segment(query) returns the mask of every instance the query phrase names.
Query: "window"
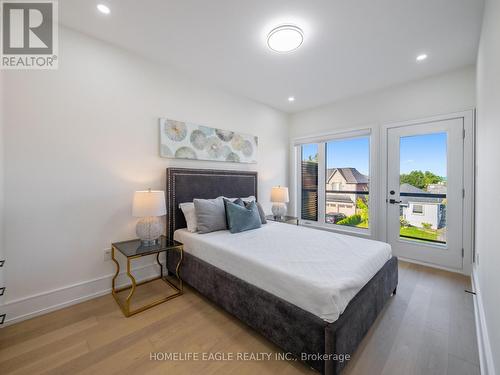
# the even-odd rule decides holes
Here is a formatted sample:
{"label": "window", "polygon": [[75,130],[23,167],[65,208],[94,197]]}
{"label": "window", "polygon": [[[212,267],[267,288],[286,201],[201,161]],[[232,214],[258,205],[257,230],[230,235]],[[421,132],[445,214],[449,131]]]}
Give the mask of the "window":
{"label": "window", "polygon": [[413,204],[413,206],[412,210],[413,214],[423,214],[424,212],[424,210],[423,205],[417,204]]}
{"label": "window", "polygon": [[368,230],[370,215],[369,209],[370,159],[370,133],[366,131],[360,134],[349,137],[322,139],[316,143],[299,144],[297,148],[300,152],[300,178],[299,195],[301,211],[302,220],[314,221],[319,225],[329,227],[342,226],[355,227],[362,231]]}
{"label": "window", "polygon": [[[326,181],[325,200],[326,204],[325,217],[325,223],[365,228],[369,228],[369,211],[368,207],[369,187],[369,156],[370,152],[369,143],[369,136],[351,138],[337,139],[325,142],[325,162],[326,170],[325,175]],[[327,203],[340,203],[337,210],[330,208]]]}
{"label": "window", "polygon": [[301,219],[305,220],[318,221],[318,144],[309,144],[301,146]]}

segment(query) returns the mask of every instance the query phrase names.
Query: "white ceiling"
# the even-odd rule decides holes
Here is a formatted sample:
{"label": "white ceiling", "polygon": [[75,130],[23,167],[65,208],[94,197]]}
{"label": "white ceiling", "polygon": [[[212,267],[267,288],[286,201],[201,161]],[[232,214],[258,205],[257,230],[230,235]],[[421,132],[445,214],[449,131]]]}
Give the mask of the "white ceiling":
{"label": "white ceiling", "polygon": [[[200,80],[288,112],[295,112],[375,89],[436,74],[475,62],[481,22],[483,0],[210,0],[64,0],[60,2],[60,21],[67,26],[120,46],[154,60],[168,64]],[[296,51],[288,54],[277,54],[267,48],[266,35],[274,27],[284,23],[296,24],[304,30],[305,37],[303,45]],[[111,14],[107,16],[98,13],[95,6],[99,1],[111,7]],[[416,56],[424,52],[429,55],[428,60],[418,65],[415,61]],[[296,100],[292,104],[287,101],[288,96],[295,96]]]}

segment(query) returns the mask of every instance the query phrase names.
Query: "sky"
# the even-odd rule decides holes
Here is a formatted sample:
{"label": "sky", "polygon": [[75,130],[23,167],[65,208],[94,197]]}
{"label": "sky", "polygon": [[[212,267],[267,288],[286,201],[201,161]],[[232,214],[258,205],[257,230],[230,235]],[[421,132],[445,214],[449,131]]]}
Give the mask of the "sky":
{"label": "sky", "polygon": [[337,140],[328,142],[326,147],[327,169],[335,168],[352,167],[357,169],[361,173],[368,176],[369,174],[369,170],[370,142],[369,137],[359,137],[361,138],[356,138],[341,140]]}
{"label": "sky", "polygon": [[430,171],[439,176],[443,177],[447,177],[447,133],[436,133],[407,137],[402,137],[400,141],[400,169],[401,173],[408,173],[414,170]]}
{"label": "sky", "polygon": [[314,158],[315,156],[318,152],[318,144],[304,144],[302,147],[302,160],[307,160],[310,158]]}
{"label": "sky", "polygon": [[[327,165],[327,169],[349,167],[353,167],[363,174],[368,175],[369,173],[369,137],[363,137],[344,140],[336,140],[328,142],[326,150]],[[312,158],[318,151],[318,144],[309,144],[303,146],[303,158],[307,159],[311,154]]]}
{"label": "sky", "polygon": [[[430,171],[439,176],[446,177],[447,139],[446,133],[429,134],[406,137],[402,137],[400,143],[400,173],[408,173],[414,170]],[[353,167],[365,175],[369,175],[369,160],[370,148],[369,136],[349,139],[331,141],[327,143],[327,168]],[[314,157],[318,152],[318,144],[309,144],[303,146],[303,158]]]}

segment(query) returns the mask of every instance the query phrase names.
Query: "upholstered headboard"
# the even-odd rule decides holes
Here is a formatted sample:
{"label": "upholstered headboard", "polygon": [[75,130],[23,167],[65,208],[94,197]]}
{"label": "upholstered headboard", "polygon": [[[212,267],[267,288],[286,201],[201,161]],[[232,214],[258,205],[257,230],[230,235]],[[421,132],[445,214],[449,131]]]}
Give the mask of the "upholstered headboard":
{"label": "upholstered headboard", "polygon": [[179,207],[179,203],[192,202],[194,198],[211,199],[221,196],[232,197],[244,197],[254,195],[257,199],[257,172],[247,171],[211,170],[203,169],[167,168],[167,185],[166,189],[167,199],[167,237],[172,238],[175,230],[186,227],[185,217]]}

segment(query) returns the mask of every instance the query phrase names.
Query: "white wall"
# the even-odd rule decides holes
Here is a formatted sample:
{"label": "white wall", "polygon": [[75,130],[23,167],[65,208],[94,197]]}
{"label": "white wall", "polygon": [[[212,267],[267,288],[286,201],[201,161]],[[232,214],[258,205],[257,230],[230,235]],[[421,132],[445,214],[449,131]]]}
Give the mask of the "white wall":
{"label": "white wall", "polygon": [[[210,88],[204,87],[195,81],[122,50],[64,28],[60,31],[60,58],[58,71],[10,71],[5,73],[5,159],[5,215],[6,255],[8,259],[7,283],[8,287],[7,303],[11,319],[29,313],[29,309],[43,309],[92,292],[89,288],[109,288],[113,262],[103,262],[103,250],[110,247],[111,242],[135,237],[135,219],[130,216],[133,191],[146,188],[165,189],[165,169],[170,166],[204,168],[255,170],[259,171],[259,193],[265,209],[270,210],[268,198],[272,185],[285,184],[288,178],[288,137],[287,116],[269,107]],[[259,161],[257,165],[163,159],[159,157],[158,118],[163,116],[253,134],[259,136]],[[61,296],[56,298],[52,294],[24,301],[24,298],[54,290]]]}
{"label": "white wall", "polygon": [[475,71],[473,65],[449,73],[399,85],[338,101],[328,105],[298,113],[291,116],[290,137],[306,136],[311,134],[327,132],[331,130],[361,126],[378,126],[385,123],[423,118],[435,115],[451,113],[473,108],[475,104]]}
{"label": "white wall", "polygon": [[486,333],[491,345],[491,359],[494,359],[496,369],[500,371],[500,294],[498,289],[500,284],[500,247],[498,239],[498,228],[500,204],[492,189],[496,190],[500,185],[500,172],[498,165],[500,158],[500,149],[499,145],[500,131],[500,2],[491,0],[485,2],[484,16],[477,65],[477,116],[476,181],[476,251],[479,256],[474,273],[477,281],[486,324]]}
{"label": "white wall", "polygon": [[[0,260],[4,259],[4,249],[5,245],[4,240],[4,224],[3,220],[4,202],[4,143],[3,126],[4,122],[3,119],[4,115],[3,106],[3,71],[0,71]],[[4,287],[4,280],[5,266],[0,269],[0,287]],[[2,305],[5,298],[5,295],[0,297],[0,306]],[[0,308],[0,314],[4,313],[3,312],[2,308]]]}
{"label": "white wall", "polygon": [[[371,163],[375,166],[374,170],[377,175],[380,171],[380,157],[378,148],[379,140],[379,132],[381,125],[393,122],[418,119],[436,115],[457,112],[475,107],[475,70],[473,66],[468,66],[445,74],[403,84],[345,99],[320,107],[292,115],[290,119],[290,139],[346,129],[366,128],[371,127],[374,135],[372,144],[376,149]],[[377,208],[381,203],[375,198],[378,194],[379,176],[372,176],[372,202]],[[382,228],[373,223],[373,237],[382,239],[380,232]],[[294,212],[294,202],[290,203],[290,210]],[[294,194],[293,184],[290,183],[292,197]],[[294,158],[293,149],[291,151],[291,162]],[[291,167],[293,172],[293,161]]]}

